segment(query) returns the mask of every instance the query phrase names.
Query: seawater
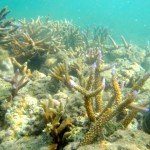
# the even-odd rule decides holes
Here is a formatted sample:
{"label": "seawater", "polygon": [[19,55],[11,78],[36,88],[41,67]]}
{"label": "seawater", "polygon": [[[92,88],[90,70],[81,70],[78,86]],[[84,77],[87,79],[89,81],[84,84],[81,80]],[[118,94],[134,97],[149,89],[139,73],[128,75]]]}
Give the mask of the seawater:
{"label": "seawater", "polygon": [[11,12],[8,17],[13,17],[17,19],[21,19],[25,18],[28,19],[32,18],[36,19],[39,16],[48,16],[54,20],[62,20],[66,19],[68,20],[72,20],[75,25],[83,27],[90,26],[90,27],[99,25],[108,27],[111,33],[116,40],[120,40],[120,36],[123,35],[129,42],[133,42],[146,48],[148,42],[150,39],[150,0],[0,0],[0,9],[7,5]]}

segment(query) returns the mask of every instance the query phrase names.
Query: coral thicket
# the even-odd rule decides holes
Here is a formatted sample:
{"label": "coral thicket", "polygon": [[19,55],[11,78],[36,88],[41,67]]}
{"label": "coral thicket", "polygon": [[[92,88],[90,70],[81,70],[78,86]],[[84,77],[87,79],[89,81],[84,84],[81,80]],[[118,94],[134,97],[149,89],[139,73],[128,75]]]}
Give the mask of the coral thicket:
{"label": "coral thicket", "polygon": [[149,91],[150,73],[148,68],[149,64],[149,51],[134,44],[129,42],[124,36],[121,36],[121,43],[115,40],[111,34],[108,28],[99,26],[92,28],[81,28],[77,27],[70,21],[55,21],[51,20],[47,17],[39,17],[35,19],[28,20],[24,19],[23,20],[7,19],[7,16],[10,12],[6,7],[0,10],[0,94],[0,143],[10,141],[23,139],[24,137],[31,138],[31,136],[38,137],[41,139],[46,139],[43,145],[52,150],[57,149],[61,149],[75,141],[75,149],[85,146],[97,143],[104,147],[105,143],[111,143],[110,145],[114,142],[112,137],[120,130],[120,134],[124,130],[128,132],[134,130],[139,133],[139,130],[143,130],[143,132],[149,133],[149,123],[147,117],[143,119],[144,112],[148,113],[150,104],[149,99]]}

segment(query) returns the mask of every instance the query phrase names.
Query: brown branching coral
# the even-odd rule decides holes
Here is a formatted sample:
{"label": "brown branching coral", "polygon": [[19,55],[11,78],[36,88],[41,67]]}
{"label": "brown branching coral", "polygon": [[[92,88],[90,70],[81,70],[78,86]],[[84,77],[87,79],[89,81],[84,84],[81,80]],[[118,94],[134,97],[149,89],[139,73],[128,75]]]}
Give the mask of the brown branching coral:
{"label": "brown branching coral", "polygon": [[137,93],[136,90],[134,93],[129,96],[128,97],[125,101],[120,104],[116,109],[113,109],[112,105],[109,109],[108,107],[105,112],[101,113],[98,117],[98,119],[93,127],[91,128],[90,129],[85,136],[83,140],[83,141],[80,142],[79,147],[82,146],[87,145],[92,143],[94,139],[98,134],[102,132],[102,129],[106,123],[119,113],[121,111],[134,100]]}
{"label": "brown branching coral", "polygon": [[83,31],[82,36],[83,34],[83,39],[85,43],[86,48],[91,48],[92,46],[92,48],[96,47],[95,48],[99,47],[103,47],[104,44],[105,46],[109,33],[109,31],[107,27],[95,26],[97,27],[95,27],[91,29],[88,27]]}
{"label": "brown branching coral", "polygon": [[119,105],[121,101],[122,95],[121,96],[121,91],[120,87],[116,78],[115,72],[113,69],[112,74],[112,82],[115,95],[115,100],[117,105]]}
{"label": "brown branching coral", "polygon": [[97,26],[99,27],[95,27],[93,32],[94,36],[94,41],[97,41],[99,43],[99,47],[101,45],[104,45],[106,42],[107,38],[109,34],[109,32],[108,28],[104,27]]}
{"label": "brown branching coral", "polygon": [[[23,76],[20,76],[18,69],[14,76],[10,78],[5,77],[1,75],[1,78],[10,83],[11,83],[12,87],[11,93],[13,97],[17,95],[20,89],[27,84],[31,75],[30,66],[28,69],[29,62],[38,57],[48,59],[47,63],[51,63],[52,59],[55,58],[53,65],[50,66],[55,68],[51,72],[51,76],[59,80],[74,91],[80,92],[74,99],[80,100],[83,95],[84,106],[83,103],[74,102],[75,106],[82,106],[81,112],[79,112],[81,107],[77,107],[82,120],[80,124],[76,114],[75,113],[77,123],[74,123],[70,118],[65,116],[65,112],[71,109],[64,111],[64,107],[61,101],[57,101],[49,97],[49,99],[42,102],[42,104],[44,111],[43,117],[45,122],[45,127],[44,132],[47,132],[53,138],[53,144],[48,148],[50,149],[54,148],[59,149],[67,143],[68,137],[72,132],[73,123],[82,130],[87,130],[84,125],[88,124],[90,128],[81,141],[78,147],[93,143],[94,139],[99,133],[104,138],[113,133],[104,133],[103,128],[107,129],[107,128],[111,123],[116,125],[121,124],[121,128],[126,128],[139,111],[135,110],[132,104],[136,98],[138,92],[146,81],[150,76],[150,72],[136,81],[126,88],[130,88],[129,92],[125,89],[122,90],[120,84],[122,75],[118,76],[112,69],[112,75],[109,70],[113,68],[115,65],[105,65],[105,64],[102,58],[102,51],[108,63],[112,61],[115,62],[119,62],[118,59],[124,63],[122,59],[130,58],[129,62],[135,54],[132,50],[132,45],[129,44],[123,36],[121,36],[122,44],[118,44],[108,33],[108,29],[97,27],[92,31],[88,29],[84,32],[74,26],[70,22],[64,21],[53,21],[46,18],[39,17],[30,21],[24,19],[14,23],[14,19],[5,20],[5,18],[9,12],[6,7],[0,11],[0,44],[5,48],[11,50],[12,62],[19,69]],[[126,112],[120,120],[118,119],[126,110]],[[44,65],[39,67],[40,69],[45,67]],[[62,90],[66,92],[66,88]],[[107,37],[110,40],[107,42]],[[64,61],[66,63],[59,63]],[[54,85],[52,81],[50,84]]]}
{"label": "brown branching coral", "polygon": [[11,58],[12,63],[18,68],[19,68],[24,76],[25,74],[27,78],[30,78],[32,74],[31,75],[31,71],[32,70],[28,69],[27,62],[25,62],[22,66],[15,58]]}
{"label": "brown branching coral", "polygon": [[54,103],[54,101],[50,95],[48,101],[41,102],[42,106],[43,104],[44,112],[44,118],[46,125],[44,132],[46,132],[50,135],[52,136],[53,140],[53,144],[57,144],[57,148],[58,147],[64,146],[67,142],[67,138],[71,133],[71,131],[73,126],[72,121],[69,117],[63,118],[64,108],[62,102],[60,102]]}
{"label": "brown branching coral", "polygon": [[[96,124],[92,127],[90,129],[85,136],[85,138],[80,142],[79,146],[83,146],[92,143],[94,139],[98,134],[102,134],[102,130],[106,123],[112,119],[112,118],[116,117],[128,107],[135,99],[138,92],[144,84],[146,80],[150,77],[150,73],[146,74],[137,81],[128,93],[124,96],[123,95],[120,88],[117,78],[116,74],[113,69],[112,74],[112,86],[114,93],[106,105],[103,104],[103,92],[102,92],[105,86],[105,80],[100,80],[101,78],[101,73],[107,69],[111,69],[114,65],[106,66],[108,67],[103,67],[103,62],[101,53],[100,53],[97,59],[97,61],[94,65],[89,74],[88,78],[84,77],[86,81],[85,83],[87,83],[85,87],[83,87],[72,80],[72,77],[69,75],[68,66],[64,64],[62,64],[57,67],[51,72],[52,76],[60,80],[66,84],[66,85],[71,87],[79,92],[84,95],[84,100],[86,111],[90,121],[95,123]],[[93,106],[91,97],[97,98],[94,104],[97,106]],[[122,121],[122,126],[126,126],[126,120]],[[99,112],[98,116],[95,115],[95,107],[97,112]],[[133,117],[129,115],[129,117],[128,121],[132,121],[129,119]],[[78,69],[77,74],[79,74],[78,72],[82,70]],[[94,87],[93,83],[95,83]]]}
{"label": "brown branching coral", "polygon": [[[102,72],[113,67],[113,65],[110,67],[101,67],[100,64],[102,61],[101,56],[99,56],[97,62],[98,65],[95,64],[91,69],[91,72],[88,77],[86,77],[82,76],[82,79],[87,79],[86,82],[84,81],[85,84],[86,83],[85,87],[83,87],[80,85],[79,85],[73,81],[68,73],[68,66],[63,64],[61,64],[57,67],[55,67],[51,73],[52,76],[62,81],[68,86],[73,88],[79,92],[84,95],[84,99],[86,111],[90,121],[94,122],[96,121],[95,114],[92,104],[92,97],[98,96],[96,98],[97,104],[96,102],[97,108],[98,108],[102,107],[103,103],[102,105],[101,97],[101,93],[105,86],[105,79],[103,79],[101,83],[101,81],[98,82],[99,78],[98,74],[101,72]],[[80,76],[78,77],[81,77],[80,72],[82,74],[80,69],[79,71],[77,67],[77,74],[79,74]],[[96,70],[95,72],[95,79],[93,75],[95,67],[95,66],[96,65],[97,72]],[[93,84],[95,82],[95,88],[93,91]],[[83,82],[80,78],[81,83],[83,83]],[[100,111],[99,109],[98,111]]]}
{"label": "brown branching coral", "polygon": [[73,27],[70,22],[64,21],[65,22],[57,21],[52,21],[47,18],[38,17],[36,20],[32,19],[31,21],[21,20],[19,21],[20,26],[15,35],[12,39],[11,43],[6,47],[11,48],[11,52],[14,57],[19,61],[21,62],[25,62],[30,59],[34,57],[36,54],[41,55],[45,54],[46,53],[54,53],[58,51],[62,50],[65,48],[65,44],[66,34],[71,34],[72,32],[71,28],[73,28]]}
{"label": "brown branching coral", "polygon": [[71,28],[67,31],[66,32],[64,36],[64,42],[66,46],[67,49],[70,48],[76,49],[74,48],[79,47],[84,46],[84,45],[81,34],[79,28],[71,27],[73,28]]}
{"label": "brown branching coral", "polygon": [[[79,146],[88,145],[86,144],[91,144],[91,143],[96,135],[101,132],[102,128],[105,124],[106,123],[119,113],[122,111],[123,111],[124,108],[129,106],[135,99],[137,94],[141,87],[148,78],[150,78],[150,73],[148,73],[143,76],[145,77],[142,77],[139,81],[138,80],[136,84],[123,99],[122,103],[120,103],[114,110],[114,106],[112,105],[108,107],[107,105],[106,107],[107,109],[101,113],[98,117],[98,119],[95,124],[94,127],[91,128],[85,136],[85,137],[81,143],[80,142]],[[130,113],[132,114],[127,117],[128,119],[129,120],[124,120],[123,123],[125,127],[126,127],[126,126],[129,122],[127,124],[127,121],[131,121],[131,119],[129,119],[134,117],[131,115],[135,115],[136,113],[136,111],[133,112],[135,113]],[[105,119],[103,121],[103,115]]]}
{"label": "brown branching coral", "polygon": [[[18,33],[13,39],[11,43],[10,47],[12,47],[12,52],[13,54],[17,59],[22,58],[26,59],[26,60],[31,58],[37,54],[37,53],[41,54],[44,52],[49,52],[56,51],[59,49],[65,48],[64,47],[62,42],[62,37],[61,37],[59,32],[54,30],[53,24],[51,22],[47,22],[47,20],[43,21],[40,17],[36,20],[32,20],[31,22],[27,22],[26,20],[20,21],[20,22],[22,25],[19,32]],[[21,33],[23,34],[20,34]]]}

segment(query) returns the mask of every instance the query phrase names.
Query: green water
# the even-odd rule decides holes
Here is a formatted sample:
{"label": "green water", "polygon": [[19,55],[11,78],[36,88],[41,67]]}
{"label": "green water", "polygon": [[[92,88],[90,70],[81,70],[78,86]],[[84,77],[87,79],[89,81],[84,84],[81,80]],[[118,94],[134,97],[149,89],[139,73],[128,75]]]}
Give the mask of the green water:
{"label": "green water", "polygon": [[29,19],[30,18],[36,18],[39,16],[50,16],[51,19],[56,20],[62,20],[66,19],[69,20],[73,20],[74,24],[82,26],[87,26],[100,25],[109,27],[111,33],[115,39],[120,40],[120,35],[124,35],[128,41],[135,43],[142,46],[146,47],[147,43],[150,39],[150,0],[0,0],[0,8],[7,6],[12,11],[9,17],[14,17],[18,19],[25,18]]}

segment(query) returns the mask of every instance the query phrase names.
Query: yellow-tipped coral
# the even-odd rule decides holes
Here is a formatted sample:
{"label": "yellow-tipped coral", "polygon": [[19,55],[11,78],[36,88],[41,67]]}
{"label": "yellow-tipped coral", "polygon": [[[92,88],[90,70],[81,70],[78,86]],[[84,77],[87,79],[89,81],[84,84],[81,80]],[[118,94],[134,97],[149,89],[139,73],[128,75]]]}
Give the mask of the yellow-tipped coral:
{"label": "yellow-tipped coral", "polygon": [[94,138],[100,133],[102,129],[105,124],[105,122],[106,124],[108,120],[109,122],[110,116],[111,112],[112,114],[112,110],[110,107],[103,115],[99,117],[94,126],[95,127],[90,128],[90,129],[86,134],[83,140],[84,141],[81,141],[79,145],[78,146],[78,147],[88,145],[92,143]]}
{"label": "yellow-tipped coral", "polygon": [[[102,55],[100,51],[99,54],[96,65],[95,70],[95,88],[98,88],[102,84],[100,79],[101,63],[103,62],[102,57]],[[96,108],[96,112],[102,112],[104,108],[104,106],[102,98],[102,94],[103,90],[99,92],[95,97]]]}
{"label": "yellow-tipped coral", "polygon": [[84,138],[80,143],[78,147],[90,144],[92,143],[94,139],[102,129],[105,124],[106,123],[110,120],[115,116],[127,106],[134,100],[137,93],[136,90],[133,94],[129,95],[128,96],[126,100],[119,105],[118,104],[117,108],[113,110],[113,108],[112,107],[108,108],[107,109],[105,112],[101,113],[98,117],[98,119],[93,127],[91,127],[89,131],[87,133]]}
{"label": "yellow-tipped coral", "polygon": [[25,74],[27,78],[30,78],[32,74],[31,75],[31,71],[32,70],[28,69],[27,62],[22,65],[14,58],[11,58],[12,63],[18,67],[16,68],[19,68],[23,74],[24,76]]}
{"label": "yellow-tipped coral", "polygon": [[41,102],[42,105],[44,109],[44,118],[46,126],[44,130],[44,132],[46,132],[53,137],[53,142],[55,145],[56,143],[58,147],[66,144],[67,137],[71,134],[71,130],[73,126],[71,118],[68,117],[63,119],[64,107],[62,103],[63,102],[58,102],[57,106],[55,106],[54,101],[50,95],[47,101],[45,101]]}
{"label": "yellow-tipped coral", "polygon": [[122,96],[121,95],[121,90],[119,86],[118,82],[116,78],[116,74],[114,69],[112,72],[112,82],[115,95],[115,100],[117,105],[119,105],[121,101]]}
{"label": "yellow-tipped coral", "polygon": [[[102,64],[103,62],[101,57],[103,56],[99,55],[96,62],[92,67],[91,71],[89,71],[89,75],[85,76],[84,74],[82,75],[80,68],[76,74],[80,74],[82,76],[82,80],[85,79],[84,83],[88,83],[85,85],[80,85],[80,78],[76,78],[79,79],[79,80],[74,80],[74,79],[70,74],[70,66],[65,67],[66,64],[62,64],[63,67],[58,66],[51,72],[52,76],[64,82],[65,84],[79,92],[84,95],[84,106],[89,119],[92,122],[94,122],[93,127],[91,127],[83,139],[80,143],[78,147],[93,143],[94,138],[100,133],[102,135],[101,131],[105,124],[113,118],[116,117],[116,119],[121,112],[124,112],[125,108],[128,109],[130,104],[135,100],[137,94],[140,89],[144,84],[146,80],[150,77],[150,73],[145,74],[144,77],[140,78],[126,95],[124,97],[123,95],[117,79],[116,73],[112,69],[112,83],[113,93],[110,99],[107,104],[105,104],[104,106],[102,97],[104,92],[102,92],[105,86],[105,79],[101,80],[101,74],[102,72],[113,68],[116,65],[110,65],[106,66]],[[123,124],[123,121],[119,123],[120,122],[116,122],[120,125],[121,123],[121,127],[126,126],[132,117],[127,116]],[[98,113],[95,112],[96,108]]]}
{"label": "yellow-tipped coral", "polygon": [[129,113],[124,119],[122,123],[125,129],[126,128],[127,128],[130,123],[137,114],[138,112],[138,110],[134,110],[130,112]]}

